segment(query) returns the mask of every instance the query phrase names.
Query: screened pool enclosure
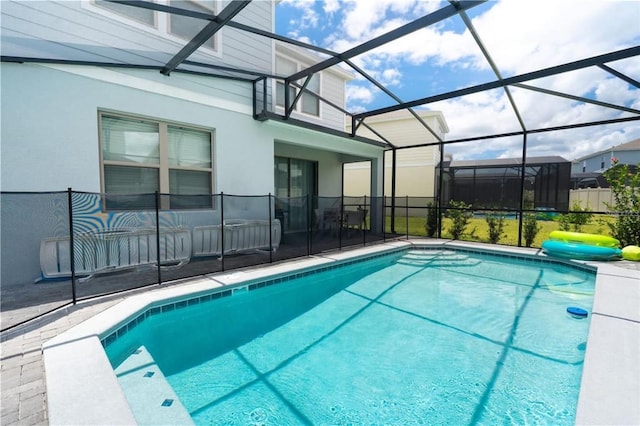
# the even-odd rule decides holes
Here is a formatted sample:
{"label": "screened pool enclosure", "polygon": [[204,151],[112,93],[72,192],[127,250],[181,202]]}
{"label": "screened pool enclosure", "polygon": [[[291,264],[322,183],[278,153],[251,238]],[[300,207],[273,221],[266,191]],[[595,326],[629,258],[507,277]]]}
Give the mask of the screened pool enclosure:
{"label": "screened pool enclosure", "polygon": [[461,201],[471,205],[475,209],[507,209],[517,211],[521,206],[528,210],[542,210],[565,211],[569,209],[570,170],[572,163],[560,157],[530,158],[526,165],[524,175],[524,187],[521,186],[522,166],[521,159],[454,161],[445,163],[443,169],[443,186],[442,197],[444,205],[449,205],[451,201]]}

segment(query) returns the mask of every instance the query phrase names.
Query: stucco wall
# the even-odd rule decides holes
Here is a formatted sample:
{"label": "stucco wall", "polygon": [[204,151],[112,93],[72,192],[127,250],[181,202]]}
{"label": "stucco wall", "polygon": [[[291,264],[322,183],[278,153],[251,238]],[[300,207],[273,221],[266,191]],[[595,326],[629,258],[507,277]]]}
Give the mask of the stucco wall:
{"label": "stucco wall", "polygon": [[[241,195],[265,195],[274,191],[274,142],[283,142],[280,155],[319,161],[320,196],[339,196],[341,192],[341,163],[355,159],[381,158],[383,150],[378,147],[281,123],[261,122],[253,119],[251,106],[237,100],[236,94],[244,90],[250,93],[251,85],[206,77],[184,76],[174,72],[169,78],[154,71],[124,71],[96,67],[1,63],[0,76],[2,98],[0,191],[63,191],[70,187],[76,191],[101,192],[98,132],[98,111],[103,110],[212,129],[215,133],[214,160],[214,192]],[[38,248],[42,238],[68,235],[65,193],[51,201],[46,197],[19,202],[24,208],[24,213],[2,209],[2,283],[30,283],[39,273]],[[199,217],[196,213],[177,217],[170,224],[198,224]],[[35,213],[45,214],[45,220]]]}
{"label": "stucco wall", "polygon": [[[100,192],[100,172],[97,113],[100,109],[215,129],[214,169],[215,181],[214,191],[237,194],[265,194],[273,191],[273,162],[264,160],[273,158],[273,139],[265,129],[264,124],[253,120],[249,106],[216,96],[215,92],[228,83],[224,80],[204,79],[199,92],[177,87],[173,84],[180,76],[163,77],[158,81],[157,72],[151,71],[149,80],[116,71],[99,68],[6,64],[2,65],[2,167],[0,188],[4,191],[40,191],[63,190],[70,186],[75,190]],[[207,90],[208,84],[216,86]]]}

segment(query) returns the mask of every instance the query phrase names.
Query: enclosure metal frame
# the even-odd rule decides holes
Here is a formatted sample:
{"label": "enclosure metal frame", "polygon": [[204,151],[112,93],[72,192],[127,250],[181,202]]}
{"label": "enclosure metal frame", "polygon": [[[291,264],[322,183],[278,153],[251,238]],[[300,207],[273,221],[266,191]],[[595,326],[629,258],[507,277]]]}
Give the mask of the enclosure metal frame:
{"label": "enclosure metal frame", "polygon": [[[353,139],[363,143],[385,146],[392,150],[394,160],[396,150],[426,146],[437,145],[440,151],[440,164],[443,164],[443,149],[445,144],[494,139],[509,136],[522,136],[522,167],[519,224],[519,245],[521,240],[527,144],[527,138],[530,134],[605,125],[640,120],[640,110],[555,91],[535,87],[525,83],[536,79],[552,76],[595,66],[639,89],[640,82],[607,64],[611,62],[640,56],[640,46],[635,46],[506,78],[502,76],[466,11],[486,2],[486,0],[449,0],[449,4],[435,11],[343,52],[337,52],[237,22],[233,20],[252,0],[233,0],[218,14],[209,14],[141,0],[106,0],[134,7],[147,9],[208,21],[207,25],[165,64],[141,64],[67,60],[48,58],[0,56],[2,62],[24,63],[29,62],[100,66],[124,68],[155,69],[168,76],[173,72],[178,72],[245,82],[254,84],[254,118],[258,120],[277,120]],[[353,63],[351,59],[416,31],[439,23],[454,16],[460,16],[496,77],[494,81],[404,102],[384,85]],[[261,71],[190,61],[188,57],[225,26],[314,51],[330,57],[290,75],[279,76]],[[514,132],[480,136],[449,141],[444,141],[412,108],[494,89],[504,90],[521,130]],[[533,129],[528,129],[510,91],[510,87],[530,90],[579,102],[593,104],[634,114],[628,117]],[[353,114],[310,91],[306,87],[311,77],[316,73],[338,64],[345,64],[395,101],[396,105]],[[367,118],[398,110],[407,110],[438,142],[399,147],[364,122]],[[315,96],[322,102],[336,108],[351,117],[351,133],[340,132],[291,118],[291,114],[302,93],[309,93]],[[280,79],[285,81],[285,115],[280,115],[263,110],[259,115],[255,110],[258,82],[266,85],[268,79]],[[383,142],[356,136],[357,129],[363,125],[373,131]],[[443,172],[440,172],[436,198],[440,213],[443,208],[441,196]],[[395,187],[396,165],[393,160],[392,172],[392,213],[395,209]],[[290,100],[288,87],[293,85],[300,89],[295,100]],[[302,85],[296,82],[302,78],[306,79]]]}

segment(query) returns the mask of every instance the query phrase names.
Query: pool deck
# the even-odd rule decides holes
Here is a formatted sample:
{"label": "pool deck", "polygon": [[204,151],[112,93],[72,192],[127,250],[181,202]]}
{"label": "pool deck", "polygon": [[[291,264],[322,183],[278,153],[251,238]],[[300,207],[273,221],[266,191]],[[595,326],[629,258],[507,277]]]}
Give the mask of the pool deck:
{"label": "pool deck", "polygon": [[[71,357],[63,349],[65,342],[84,329],[95,327],[103,312],[116,305],[110,312],[116,313],[132,303],[132,293],[149,295],[153,298],[182,293],[186,290],[235,284],[255,277],[280,273],[378,252],[391,248],[407,246],[408,242],[394,242],[347,251],[328,253],[272,265],[204,276],[182,281],[156,290],[137,291],[81,303],[61,309],[32,322],[3,333],[0,338],[1,408],[0,425],[36,425],[52,423],[59,424],[72,422],[69,413],[76,415],[74,423],[97,424],[94,419],[101,419],[103,424],[113,424],[114,418],[106,419],[118,406],[118,398],[101,402],[102,409],[87,410],[87,394],[78,397],[77,389],[64,382],[65,378],[51,368],[46,383],[43,345],[54,356],[48,358],[47,365],[66,364],[66,370],[103,367],[77,364],[83,360],[81,352]],[[598,267],[595,296],[591,315],[591,322],[576,420],[576,424],[640,424],[640,310],[640,262],[619,261],[615,262],[582,262]],[[415,239],[418,244],[488,249],[520,254],[545,256],[538,250],[494,245]],[[113,386],[113,380],[94,384],[92,393],[104,395],[102,386]],[[118,421],[123,424],[131,424],[131,419],[125,409]],[[47,404],[60,408],[60,403],[65,406],[62,412],[48,413]],[[85,346],[91,353],[96,347],[91,348],[87,341]],[[48,397],[47,388],[57,390]],[[83,343],[75,346],[76,350],[82,350]]]}

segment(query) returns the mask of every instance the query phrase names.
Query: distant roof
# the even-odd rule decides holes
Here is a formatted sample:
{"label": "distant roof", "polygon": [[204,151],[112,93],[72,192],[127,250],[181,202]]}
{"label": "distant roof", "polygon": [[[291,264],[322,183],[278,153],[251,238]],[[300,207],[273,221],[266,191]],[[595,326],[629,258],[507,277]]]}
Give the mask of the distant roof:
{"label": "distant roof", "polygon": [[640,150],[640,138],[625,143],[610,147],[610,148],[592,153],[575,159],[573,162],[579,162],[579,161],[606,153],[612,152],[629,151]]}
{"label": "distant roof", "polygon": [[[453,161],[449,164],[449,167],[475,167],[482,166],[486,167],[497,166],[517,166],[522,164],[522,158],[506,158],[504,159],[471,160]],[[534,165],[556,163],[571,163],[563,157],[557,156],[542,156],[540,157],[531,157],[527,159],[526,164],[529,165]]]}

